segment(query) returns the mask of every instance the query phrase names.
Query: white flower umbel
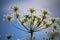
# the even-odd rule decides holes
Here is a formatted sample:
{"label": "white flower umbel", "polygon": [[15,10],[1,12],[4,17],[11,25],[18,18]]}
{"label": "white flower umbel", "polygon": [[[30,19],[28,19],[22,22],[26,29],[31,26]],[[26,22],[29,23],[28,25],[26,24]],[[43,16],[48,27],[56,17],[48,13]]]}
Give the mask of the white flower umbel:
{"label": "white flower umbel", "polygon": [[12,15],[4,15],[4,19],[10,22],[14,19]]}

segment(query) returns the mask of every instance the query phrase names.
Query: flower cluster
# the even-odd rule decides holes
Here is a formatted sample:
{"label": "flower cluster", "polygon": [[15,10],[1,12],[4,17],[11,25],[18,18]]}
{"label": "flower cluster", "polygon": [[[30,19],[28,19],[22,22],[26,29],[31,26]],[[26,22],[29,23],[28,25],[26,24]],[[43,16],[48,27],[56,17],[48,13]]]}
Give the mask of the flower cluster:
{"label": "flower cluster", "polygon": [[52,23],[57,22],[59,22],[60,19],[58,18],[53,18],[51,19]]}
{"label": "flower cluster", "polygon": [[13,20],[13,16],[11,15],[4,15],[4,17],[7,21],[11,22]]}
{"label": "flower cluster", "polygon": [[29,13],[34,13],[36,10],[33,8],[31,8],[27,9],[31,12]]}
{"label": "flower cluster", "polygon": [[48,34],[49,38],[53,40],[53,39],[59,35],[60,33],[56,31],[55,31],[53,32],[52,32]]}
{"label": "flower cluster", "polygon": [[17,12],[19,9],[19,7],[17,6],[12,6],[11,9],[15,12]]}

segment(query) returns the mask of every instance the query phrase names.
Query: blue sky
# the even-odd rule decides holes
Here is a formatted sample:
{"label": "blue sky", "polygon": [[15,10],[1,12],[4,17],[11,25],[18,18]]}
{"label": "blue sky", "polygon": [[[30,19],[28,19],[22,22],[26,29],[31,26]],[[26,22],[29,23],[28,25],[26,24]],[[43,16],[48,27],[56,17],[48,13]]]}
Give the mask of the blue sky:
{"label": "blue sky", "polygon": [[[11,40],[15,40],[24,38],[28,36],[29,34],[25,32],[19,30],[15,28],[9,23],[5,21],[3,21],[3,15],[5,14],[9,14],[13,13],[10,9],[9,11],[9,7],[12,5],[18,5],[21,9],[21,11],[19,11],[20,13],[25,14],[27,13],[27,8],[31,8],[29,7],[34,8],[36,8],[38,12],[36,13],[39,14],[39,13],[42,8],[46,8],[47,9],[51,12],[51,16],[55,17],[59,17],[60,19],[60,0],[0,0],[0,36],[1,34],[0,40],[8,40],[6,38],[6,34],[12,34],[13,35],[13,39]],[[34,35],[36,36],[37,40],[42,40],[42,37],[46,36],[47,38],[47,35],[45,35],[44,30],[43,31],[35,33]],[[17,26],[22,28],[22,25],[18,25],[16,20],[15,22],[14,20],[14,22]],[[37,34],[38,34],[38,35],[37,36]]]}

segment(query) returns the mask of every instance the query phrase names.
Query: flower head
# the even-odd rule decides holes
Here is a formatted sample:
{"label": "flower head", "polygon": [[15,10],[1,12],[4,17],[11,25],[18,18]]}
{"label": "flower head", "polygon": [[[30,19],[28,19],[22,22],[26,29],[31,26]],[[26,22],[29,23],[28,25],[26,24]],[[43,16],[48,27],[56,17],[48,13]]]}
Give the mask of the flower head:
{"label": "flower head", "polygon": [[34,13],[36,10],[32,8],[29,8],[29,11],[32,13]]}
{"label": "flower head", "polygon": [[7,21],[11,22],[13,20],[13,16],[11,15],[5,15],[4,17]]}
{"label": "flower head", "polygon": [[52,23],[57,22],[59,22],[60,19],[58,18],[53,18],[51,19]]}
{"label": "flower head", "polygon": [[20,14],[16,13],[14,16],[17,18],[19,18]]}
{"label": "flower head", "polygon": [[48,34],[49,38],[53,39],[59,35],[59,32],[55,31],[53,32],[52,32]]}
{"label": "flower head", "polygon": [[19,7],[17,6],[12,6],[11,9],[15,12],[17,12],[19,9]]}
{"label": "flower head", "polygon": [[50,12],[48,10],[44,9],[42,9],[43,16],[44,15],[46,15]]}

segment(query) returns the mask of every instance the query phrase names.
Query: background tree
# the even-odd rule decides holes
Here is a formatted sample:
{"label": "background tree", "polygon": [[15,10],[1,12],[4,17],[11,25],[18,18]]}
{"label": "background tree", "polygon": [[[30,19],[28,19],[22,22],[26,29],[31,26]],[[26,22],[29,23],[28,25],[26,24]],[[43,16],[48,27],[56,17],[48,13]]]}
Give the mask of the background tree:
{"label": "background tree", "polygon": [[[12,7],[11,8],[13,12],[14,10],[14,14],[5,15],[4,18],[14,26],[12,27],[14,27],[22,31],[24,31],[31,34],[29,38],[26,39],[29,40],[36,40],[34,36],[33,37],[34,33],[34,32],[43,31],[41,30],[49,28],[53,29],[52,32],[47,33],[46,31],[47,35],[48,33],[49,38],[47,39],[45,39],[43,36],[43,40],[55,40],[53,39],[58,36],[60,34],[59,30],[60,30],[59,26],[60,22],[59,24],[60,18],[56,18],[52,17],[49,16],[50,12],[46,9],[42,9],[41,12],[43,14],[39,15],[36,15],[34,12],[37,10],[33,8],[29,8],[28,11],[31,13],[29,14],[19,14],[18,11],[19,10],[18,6],[14,6]],[[16,20],[16,18],[20,25],[21,24],[26,30],[19,28],[14,24],[11,22],[14,20]],[[7,36],[8,40],[9,39],[13,36],[9,35],[11,36]]]}

